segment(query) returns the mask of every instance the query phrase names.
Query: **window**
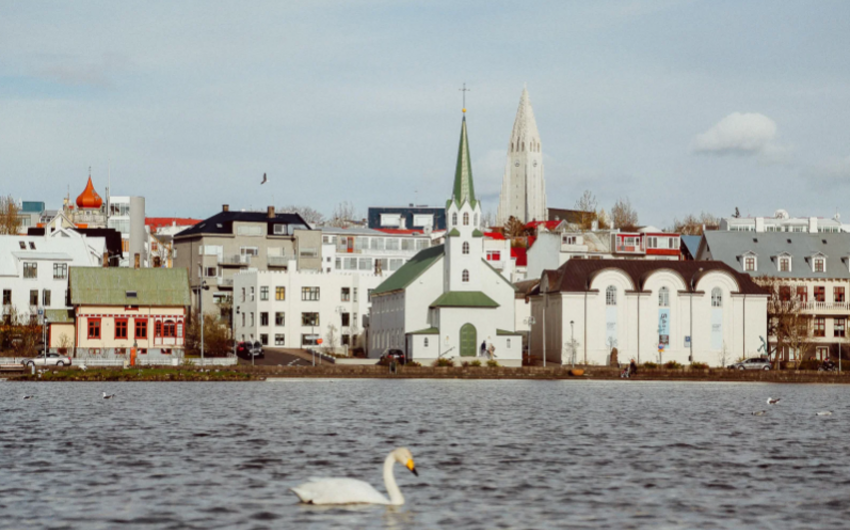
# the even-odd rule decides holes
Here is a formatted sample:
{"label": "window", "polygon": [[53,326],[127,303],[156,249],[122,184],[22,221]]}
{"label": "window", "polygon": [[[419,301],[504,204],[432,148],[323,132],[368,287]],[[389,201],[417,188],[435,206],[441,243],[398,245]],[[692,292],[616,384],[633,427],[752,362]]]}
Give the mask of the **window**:
{"label": "window", "polygon": [[744,270],[747,271],[755,271],[756,269],[756,258],[752,256],[748,256],[744,258]]}
{"label": "window", "polygon": [[845,337],[846,331],[846,318],[842,317],[835,317],[833,321],[834,323],[834,337]]}
{"label": "window", "polygon": [[[156,321],[155,324],[155,337],[157,338],[161,338],[162,336],[162,322],[160,321]],[[244,326],[244,321],[243,324]]]}
{"label": "window", "polygon": [[208,277],[216,277],[217,275],[217,268],[215,267],[205,267],[205,276]]}
{"label": "window", "polygon": [[779,260],[779,270],[782,272],[789,272],[791,269],[791,262],[790,258],[786,257],[780,257]]}
{"label": "window", "polygon": [[285,301],[285,296],[286,288],[281,286],[277,286],[275,289],[275,300],[278,301]]}
{"label": "window", "polygon": [[341,326],[346,327],[350,325],[350,313],[346,312],[342,313],[341,314]]}
{"label": "window", "polygon": [[114,333],[114,337],[116,340],[121,339],[127,340],[128,336],[128,319],[124,318],[117,318],[114,320],[115,328]]}
{"label": "window", "polygon": [[[240,247],[240,254],[243,256],[251,256],[255,257],[259,255],[258,247]],[[262,235],[262,233],[259,233],[255,235]],[[244,226],[240,228],[245,228]],[[256,227],[259,228],[261,227]]]}
{"label": "window", "polygon": [[462,281],[464,282],[468,282],[469,280],[469,271],[465,269],[462,273]]}
{"label": "window", "polygon": [[825,272],[825,260],[826,259],[818,257],[820,258],[814,258],[813,263],[814,268],[814,272]]}
{"label": "window", "polygon": [[319,297],[320,293],[319,287],[302,287],[302,301],[319,301]]}
{"label": "window", "polygon": [[24,278],[32,279],[37,278],[37,262],[24,262],[23,264]]}
{"label": "window", "polygon": [[345,302],[350,301],[350,288],[346,287],[342,287],[344,288],[341,288],[341,301]]}
{"label": "window", "polygon": [[486,254],[486,260],[489,261],[500,261],[501,259],[501,255],[500,251],[496,250],[488,250]]}
{"label": "window", "polygon": [[355,288],[353,288],[353,302],[358,302],[358,290],[355,286]]}
{"label": "window", "polygon": [[456,226],[457,224],[457,213],[453,213],[452,216],[452,226]]}
{"label": "window", "polygon": [[255,321],[254,312],[251,312],[249,313],[250,317],[250,324],[249,324],[252,328],[255,324]]}
{"label": "window", "polygon": [[167,320],[163,322],[163,338],[176,338],[176,326],[174,320]]}
{"label": "window", "polygon": [[285,312],[276,312],[275,315],[275,326],[284,326],[285,324]]}
{"label": "window", "polygon": [[823,286],[815,286],[814,289],[814,301],[817,302],[825,302],[825,287]]}
{"label": "window", "polygon": [[825,337],[825,317],[814,317],[814,326],[813,337]]}
{"label": "window", "polygon": [[147,325],[148,323],[146,319],[134,319],[135,331],[134,337],[137,339],[147,339]]}
{"label": "window", "polygon": [[23,241],[19,241],[19,245],[20,249],[26,250],[26,243]]}
{"label": "window", "polygon": [[2,304],[5,306],[7,305],[11,305],[11,297],[12,293],[11,289],[4,289],[3,292]]}
{"label": "window", "polygon": [[669,289],[666,287],[661,287],[659,291],[659,307],[669,307]]}
{"label": "window", "polygon": [[276,334],[274,335],[275,339],[275,346],[285,346],[285,334]]}
{"label": "window", "polygon": [[609,286],[606,290],[606,306],[617,306],[617,290],[615,286]]}
{"label": "window", "polygon": [[30,290],[30,306],[37,306],[39,301],[39,294],[38,290]]}
{"label": "window", "polygon": [[469,254],[469,243],[467,242],[463,242],[462,247],[462,253],[465,254]]}
{"label": "window", "polygon": [[424,340],[424,347],[426,347],[427,348],[429,344],[428,337],[425,337]]}
{"label": "window", "polygon": [[833,291],[834,293],[834,302],[841,303],[845,302],[845,287],[834,287]]}
{"label": "window", "polygon": [[722,307],[722,292],[720,288],[716,287],[711,291],[711,307]]}
{"label": "window", "polygon": [[88,336],[87,334],[88,339],[101,339],[101,318],[88,318]]}
{"label": "window", "polygon": [[66,279],[67,275],[68,265],[65,263],[53,263],[53,273],[54,279]]}
{"label": "window", "polygon": [[509,348],[510,348],[511,344],[511,340],[512,339],[508,338],[506,340],[506,347]]}
{"label": "window", "polygon": [[577,236],[570,236],[564,235],[566,236],[562,236],[562,244],[569,245],[573,245],[577,244]]}
{"label": "window", "polygon": [[242,313],[241,315],[242,325],[244,328],[246,324],[246,313]]}
{"label": "window", "polygon": [[244,302],[246,301],[246,290],[243,286],[243,288],[241,288],[241,301]]}
{"label": "window", "polygon": [[268,326],[269,324],[269,313],[267,312],[261,312],[260,315],[260,326]]}
{"label": "window", "polygon": [[796,295],[798,299],[802,302],[807,302],[808,298],[807,293],[807,288],[804,286],[798,286],[796,290]]}
{"label": "window", "polygon": [[319,326],[319,313],[315,312],[306,312],[302,314],[302,326]]}
{"label": "window", "polygon": [[252,285],[250,288],[250,300],[251,302],[255,301],[255,289]]}
{"label": "window", "polygon": [[464,213],[463,216],[463,225],[465,226],[469,225],[469,215],[468,213]]}
{"label": "window", "polygon": [[266,301],[268,300],[269,292],[269,287],[267,286],[261,286],[260,289],[260,300],[262,301]]}
{"label": "window", "polygon": [[786,302],[791,300],[791,287],[787,285],[781,285],[779,288],[780,301]]}
{"label": "window", "polygon": [[648,238],[647,239],[647,247],[650,248],[658,248],[658,238],[656,237],[650,237]]}
{"label": "window", "polygon": [[268,334],[259,334],[260,342],[263,346],[268,346]]}
{"label": "window", "polygon": [[286,235],[287,231],[287,225],[285,224],[274,224],[273,227],[273,234],[276,235]]}

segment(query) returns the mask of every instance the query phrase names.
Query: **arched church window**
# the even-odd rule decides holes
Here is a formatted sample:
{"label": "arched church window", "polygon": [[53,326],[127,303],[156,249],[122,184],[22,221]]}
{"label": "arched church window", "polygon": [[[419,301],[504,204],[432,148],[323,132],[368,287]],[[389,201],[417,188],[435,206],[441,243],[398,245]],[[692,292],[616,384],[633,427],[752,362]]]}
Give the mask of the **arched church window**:
{"label": "arched church window", "polygon": [[711,303],[712,307],[722,307],[722,293],[720,289],[716,287],[712,290],[711,295]]}
{"label": "arched church window", "polygon": [[424,347],[428,348],[428,339],[426,336],[424,339]]}
{"label": "arched church window", "polygon": [[462,275],[462,281],[464,282],[468,282],[469,280],[469,271],[467,270],[463,270]]}
{"label": "arched church window", "polygon": [[463,225],[466,226],[469,224],[469,215],[468,213],[464,213],[463,216]]}
{"label": "arched church window", "polygon": [[662,287],[659,291],[659,307],[669,307],[669,289],[666,287]]}
{"label": "arched church window", "polygon": [[452,216],[452,226],[456,226],[457,224],[457,213],[453,213]]}
{"label": "arched church window", "polygon": [[468,242],[464,242],[462,246],[462,253],[465,254],[469,254],[469,244]]}
{"label": "arched church window", "polygon": [[617,290],[615,286],[609,286],[606,290],[606,306],[617,306]]}

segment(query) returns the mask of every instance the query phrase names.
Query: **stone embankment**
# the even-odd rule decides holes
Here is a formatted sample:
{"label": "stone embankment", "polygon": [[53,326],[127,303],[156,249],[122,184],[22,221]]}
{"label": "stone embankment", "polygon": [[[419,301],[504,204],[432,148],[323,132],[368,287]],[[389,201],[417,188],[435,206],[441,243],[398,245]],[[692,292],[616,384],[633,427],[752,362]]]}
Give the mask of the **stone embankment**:
{"label": "stone embankment", "polygon": [[[620,371],[614,368],[589,366],[581,368],[584,374],[578,375],[568,367],[523,367],[519,368],[497,367],[412,367],[399,366],[394,373],[386,366],[343,366],[337,365],[278,367],[241,365],[233,367],[219,367],[203,369],[191,367],[155,368],[102,368],[82,370],[76,367],[44,370],[34,374],[8,374],[8,381],[244,381],[282,378],[384,378],[407,379],[522,379],[621,380]],[[626,383],[634,381],[709,381],[787,383],[850,383],[850,373],[830,373],[788,370],[776,371],[743,371],[723,369],[696,370],[686,369],[643,369]]]}

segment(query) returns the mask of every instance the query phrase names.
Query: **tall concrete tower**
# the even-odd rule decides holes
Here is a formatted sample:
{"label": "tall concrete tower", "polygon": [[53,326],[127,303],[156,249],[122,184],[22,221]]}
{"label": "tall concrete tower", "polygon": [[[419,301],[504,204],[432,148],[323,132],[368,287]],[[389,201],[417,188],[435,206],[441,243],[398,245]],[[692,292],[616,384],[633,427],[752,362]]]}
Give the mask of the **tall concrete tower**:
{"label": "tall concrete tower", "polygon": [[542,221],[547,219],[545,185],[541,142],[527,89],[523,89],[509,144],[506,166],[501,190],[497,221],[498,225],[504,225],[511,216],[525,223],[534,220]]}

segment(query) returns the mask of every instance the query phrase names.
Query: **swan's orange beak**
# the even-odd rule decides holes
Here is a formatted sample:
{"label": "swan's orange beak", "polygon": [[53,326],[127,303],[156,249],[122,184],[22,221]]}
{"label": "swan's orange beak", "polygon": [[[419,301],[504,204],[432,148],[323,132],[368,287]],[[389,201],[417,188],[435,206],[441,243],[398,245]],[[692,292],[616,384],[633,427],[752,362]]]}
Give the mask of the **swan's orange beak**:
{"label": "swan's orange beak", "polygon": [[406,466],[414,475],[418,476],[418,473],[415,467],[414,461],[412,459],[408,459],[407,463],[406,461]]}

